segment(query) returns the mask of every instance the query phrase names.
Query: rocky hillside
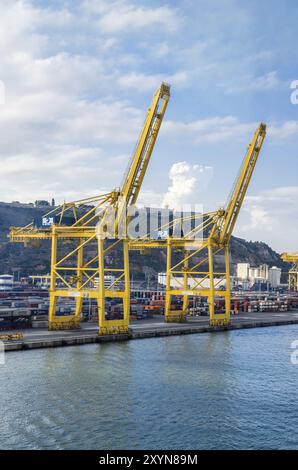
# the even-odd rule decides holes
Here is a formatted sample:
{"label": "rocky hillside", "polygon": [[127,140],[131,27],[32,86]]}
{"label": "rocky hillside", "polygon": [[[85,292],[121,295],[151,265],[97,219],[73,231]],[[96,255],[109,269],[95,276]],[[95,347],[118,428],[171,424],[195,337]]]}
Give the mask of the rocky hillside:
{"label": "rocky hillside", "polygon": [[231,255],[232,263],[246,262],[253,266],[257,266],[261,264],[268,264],[270,267],[273,266],[281,267],[282,269],[286,267],[285,263],[281,260],[280,255],[271,248],[264,242],[256,242],[248,241],[239,238],[233,237],[231,244]]}
{"label": "rocky hillside", "polygon": [[37,250],[33,248],[24,248],[23,244],[17,243],[10,243],[8,236],[9,226],[25,226],[37,217],[41,216],[46,212],[46,208],[37,208],[33,205],[11,204],[0,203],[0,274],[18,272],[22,275],[37,273],[43,274],[49,272],[49,253],[50,247],[49,243],[44,243],[41,249]]}
{"label": "rocky hillside", "polygon": [[[33,205],[24,205],[16,203],[8,204],[4,203],[0,203],[0,274],[7,273],[19,272],[21,276],[31,274],[44,274],[49,272],[50,264],[50,246],[49,242],[44,242],[40,248],[25,248],[21,243],[11,243],[7,237],[10,226],[24,226],[45,213],[49,209],[43,208],[38,208]],[[275,265],[281,267],[285,272],[288,267],[281,259],[279,255],[266,244],[262,242],[249,242],[245,240],[233,237],[231,244],[231,258],[233,266],[240,262],[247,262],[253,265],[257,265],[265,263],[271,266]],[[135,278],[156,278],[156,273],[165,271],[166,262],[165,253],[163,250],[155,250],[153,255],[145,256],[135,252],[131,252],[131,263],[133,270],[133,274]]]}

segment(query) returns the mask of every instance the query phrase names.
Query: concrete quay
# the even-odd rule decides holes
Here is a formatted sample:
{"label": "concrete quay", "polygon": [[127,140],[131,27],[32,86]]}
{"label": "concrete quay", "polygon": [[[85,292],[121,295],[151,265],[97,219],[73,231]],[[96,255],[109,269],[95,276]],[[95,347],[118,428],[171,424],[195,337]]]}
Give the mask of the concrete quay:
{"label": "concrete quay", "polygon": [[232,317],[230,325],[226,327],[210,327],[208,317],[201,317],[189,318],[186,323],[172,323],[168,324],[163,322],[163,317],[132,322],[130,326],[130,330],[128,334],[102,336],[98,336],[98,329],[96,325],[92,323],[82,324],[81,330],[50,331],[43,329],[37,329],[23,330],[23,340],[4,341],[4,345],[5,351],[27,350],[41,348],[48,348],[107,342],[120,341],[188,334],[194,334],[210,332],[219,332],[240,329],[279,326],[294,324],[298,324],[298,312],[292,311],[291,312],[253,313],[240,314]]}

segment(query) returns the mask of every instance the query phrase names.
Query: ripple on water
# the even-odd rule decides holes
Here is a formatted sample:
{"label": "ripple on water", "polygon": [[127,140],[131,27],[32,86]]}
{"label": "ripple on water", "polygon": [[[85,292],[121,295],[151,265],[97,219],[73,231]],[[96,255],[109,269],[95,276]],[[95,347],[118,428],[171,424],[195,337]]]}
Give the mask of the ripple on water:
{"label": "ripple on water", "polygon": [[20,449],[130,449],[134,448],[181,449],[298,448],[297,427],[298,423],[297,392],[298,367],[290,363],[291,342],[298,337],[298,326],[291,326],[235,331],[216,334],[191,335],[126,342],[10,353],[6,355],[6,365],[0,368],[0,408],[2,419],[0,429],[0,447]]}

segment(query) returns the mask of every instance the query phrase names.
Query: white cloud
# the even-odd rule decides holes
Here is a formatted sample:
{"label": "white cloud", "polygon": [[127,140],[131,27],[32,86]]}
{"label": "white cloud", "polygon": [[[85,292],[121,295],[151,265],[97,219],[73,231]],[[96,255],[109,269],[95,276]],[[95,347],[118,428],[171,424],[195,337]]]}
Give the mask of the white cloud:
{"label": "white cloud", "polygon": [[286,200],[295,203],[298,201],[298,186],[287,186],[283,187],[279,187],[268,190],[263,191],[262,194],[264,197],[272,199],[276,198]]}
{"label": "white cloud", "polygon": [[151,189],[145,188],[143,187],[140,192],[137,203],[138,208],[139,207],[149,207],[147,206],[159,208],[162,207],[163,194],[162,192],[158,192]]}
{"label": "white cloud", "polygon": [[181,21],[176,10],[166,5],[155,8],[149,8],[138,6],[137,3],[118,0],[120,1],[85,1],[85,8],[99,15],[97,23],[102,32],[116,34],[123,33],[128,34],[146,29],[159,27],[164,29],[169,32],[175,32]]}
{"label": "white cloud", "polygon": [[192,165],[184,161],[173,164],[169,172],[170,185],[163,199],[162,206],[167,206],[176,210],[184,204],[192,204],[190,205],[200,204],[201,202],[198,198],[199,193],[204,190],[210,182],[213,174],[213,170],[212,167],[203,166],[198,164]]}
{"label": "white cloud", "polygon": [[268,132],[268,134],[274,138],[275,139],[285,139],[287,138],[298,134],[298,121],[297,121],[291,120],[293,121],[287,121],[279,125],[273,124],[269,127]]}
{"label": "white cloud", "polygon": [[[38,9],[29,1],[1,2],[0,9],[2,24],[0,35],[0,61],[1,79],[6,88],[6,102],[0,109],[1,138],[0,155],[1,162],[0,173],[2,177],[1,200],[31,200],[55,194],[56,198],[64,199],[65,195],[80,193],[80,197],[98,192],[103,188],[110,190],[119,183],[133,145],[136,140],[145,112],[112,94],[111,81],[120,74],[110,59],[106,59],[103,54],[96,55],[88,52],[74,53],[70,48],[80,37],[80,18],[65,10]],[[73,22],[78,26],[78,34],[75,29],[69,45],[65,28]],[[104,39],[102,49],[113,47],[118,42],[111,39],[109,45]],[[61,36],[48,32],[61,28]],[[125,159],[118,159],[119,150],[126,155]],[[65,42],[61,43],[62,36]]]}
{"label": "white cloud", "polygon": [[180,121],[165,121],[161,132],[166,135],[192,135],[195,141],[200,142],[204,141],[207,142],[218,142],[234,137],[242,137],[253,131],[257,128],[258,123],[241,123],[235,116],[228,116],[224,117],[214,117],[188,122],[188,123]]}
{"label": "white cloud", "polygon": [[[253,132],[257,129],[259,122],[242,122],[235,116],[224,116],[222,117],[217,116],[188,122],[166,120],[163,125],[161,132],[167,136],[174,136],[178,135],[191,136],[194,142],[204,142],[215,143],[227,140],[231,138],[241,138],[246,137],[250,138]],[[276,143],[287,139],[298,134],[298,121],[291,120],[277,123],[268,123],[267,128],[267,138],[272,143]]]}
{"label": "white cloud", "polygon": [[271,71],[264,75],[256,77],[254,76],[237,77],[237,82],[231,85],[224,86],[227,93],[241,93],[247,91],[262,91],[271,90],[279,86],[280,82],[278,76],[277,71]]}
{"label": "white cloud", "polygon": [[273,224],[274,220],[269,212],[265,208],[260,205],[254,204],[249,206],[249,213],[250,219],[249,223],[241,228],[241,231],[246,233],[253,230],[254,234],[256,229],[264,231],[271,232],[273,228]]}
{"label": "white cloud", "polygon": [[[54,147],[30,149],[30,153],[23,153],[2,159],[2,164],[0,168],[1,188],[1,195],[5,194],[7,200],[33,201],[40,198],[49,199],[53,197],[60,202],[66,199],[77,199],[88,195],[92,196],[112,189],[112,182],[120,181],[122,174],[120,169],[124,167],[128,159],[128,155],[113,155],[110,159],[105,159],[101,148],[85,148],[81,146],[59,145]],[[103,173],[105,177],[106,185],[98,184],[99,176]],[[87,195],[85,191],[86,180],[89,186]],[[43,154],[45,150],[47,157],[46,160]]]}
{"label": "white cloud", "polygon": [[273,54],[273,52],[269,50],[262,50],[264,51],[257,52],[250,55],[246,57],[244,57],[244,60],[250,64],[259,62],[263,64],[265,62],[263,61],[268,61],[272,58]]}
{"label": "white cloud", "polygon": [[158,58],[159,59],[168,56],[173,50],[173,45],[169,45],[169,43],[164,41],[165,42],[154,44],[153,46],[147,43],[145,46],[148,50],[149,47],[150,53],[154,58]]}
{"label": "white cloud", "polygon": [[[174,72],[170,74],[147,74],[138,70],[143,59],[133,51],[122,47],[120,33],[150,31],[152,27],[168,33],[175,30],[181,22],[176,10],[168,6],[147,8],[130,1],[81,1],[79,10],[72,4],[65,8],[53,7],[44,8],[29,0],[13,0],[0,3],[0,14],[3,22],[0,34],[0,77],[6,90],[6,103],[0,107],[1,140],[0,153],[1,164],[0,175],[11,182],[2,185],[1,200],[41,198],[51,189],[60,198],[73,193],[73,187],[84,196],[103,188],[110,189],[119,184],[127,161],[117,159],[120,152],[128,157],[136,140],[146,111],[147,102],[136,105],[121,96],[137,89],[153,92],[162,79],[169,79],[174,85],[181,86],[189,80],[186,72]],[[89,174],[98,176],[89,178]]]}
{"label": "white cloud", "polygon": [[277,71],[272,71],[262,76],[258,77],[257,77],[251,82],[250,89],[255,90],[266,90],[276,88],[279,84],[280,82],[277,73]]}
{"label": "white cloud", "polygon": [[278,187],[262,191],[258,194],[253,196],[247,196],[244,202],[244,206],[239,218],[239,223],[236,228],[236,235],[239,235],[247,239],[267,241],[274,248],[280,252],[288,250],[292,251],[297,250],[298,216],[298,186],[288,186],[283,187]]}
{"label": "white cloud", "polygon": [[131,88],[137,91],[146,91],[154,89],[163,81],[167,82],[176,87],[183,86],[187,83],[189,79],[188,75],[186,71],[181,71],[171,75],[164,74],[160,74],[152,75],[148,74],[131,72],[131,73],[126,75],[122,75],[118,80],[119,85],[124,88]]}

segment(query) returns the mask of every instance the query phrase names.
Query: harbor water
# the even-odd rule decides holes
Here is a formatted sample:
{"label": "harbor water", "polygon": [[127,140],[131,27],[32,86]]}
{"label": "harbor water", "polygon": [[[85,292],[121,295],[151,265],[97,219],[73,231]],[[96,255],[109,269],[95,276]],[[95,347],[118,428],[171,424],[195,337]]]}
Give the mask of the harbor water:
{"label": "harbor water", "polygon": [[291,363],[291,343],[298,338],[298,325],[137,340],[118,343],[97,344],[6,353],[4,365],[0,365],[0,449],[236,449],[298,449],[298,366]]}

